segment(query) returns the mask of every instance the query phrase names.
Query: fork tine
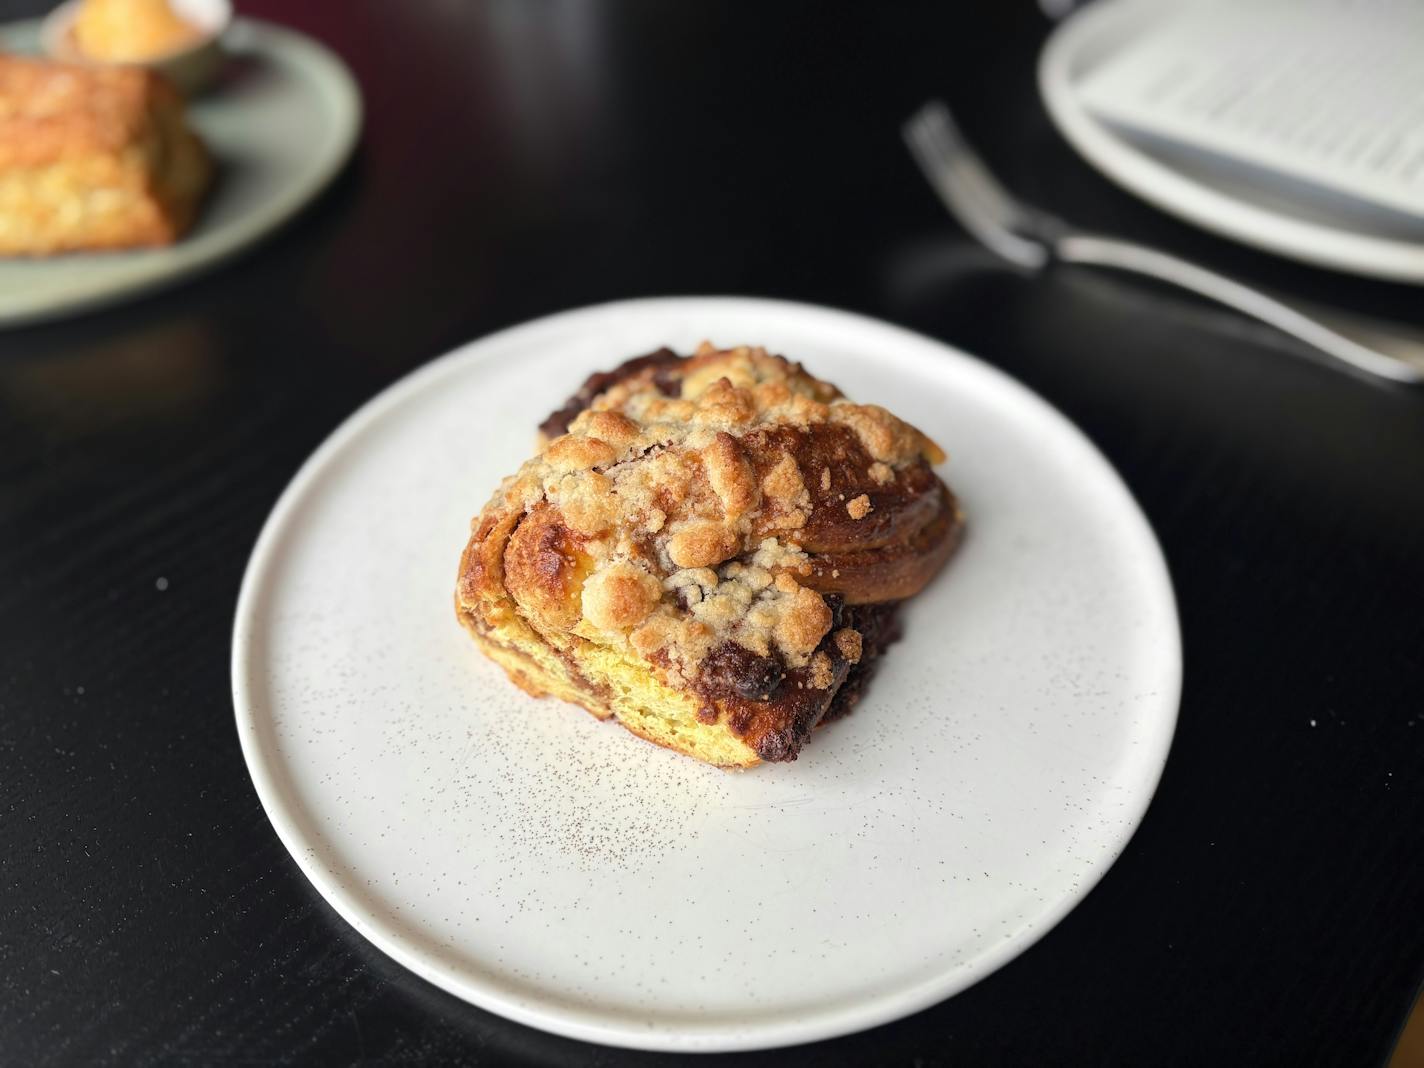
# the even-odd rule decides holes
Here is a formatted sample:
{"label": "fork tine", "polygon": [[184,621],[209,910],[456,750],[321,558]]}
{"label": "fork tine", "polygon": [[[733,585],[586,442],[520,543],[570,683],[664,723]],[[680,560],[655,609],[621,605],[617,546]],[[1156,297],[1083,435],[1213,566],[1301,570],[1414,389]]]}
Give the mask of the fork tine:
{"label": "fork tine", "polygon": [[1004,217],[992,202],[983,196],[982,190],[969,180],[961,167],[952,142],[947,137],[944,127],[933,114],[924,114],[917,117],[910,132],[910,141],[926,174],[948,199],[948,205],[957,216],[966,207],[971,208],[975,215],[984,216],[998,224]]}
{"label": "fork tine", "polygon": [[983,209],[991,213],[1004,225],[1011,228],[1027,222],[1029,213],[995,177],[964,137],[947,106],[939,99],[925,105],[922,111],[926,136],[930,138],[941,158],[951,164],[956,175],[973,195]]}
{"label": "fork tine", "polygon": [[958,134],[947,108],[942,102],[932,101],[909,118],[902,127],[902,135],[915,160],[944,205],[969,233],[990,249],[1013,263],[1032,269],[1040,268],[1048,261],[1048,250],[1044,245],[1015,233],[1012,228],[1015,223],[1028,221],[1025,211],[997,183],[981,164],[977,168],[984,173],[977,175],[972,151]]}
{"label": "fork tine", "polygon": [[905,129],[906,141],[925,175],[947,200],[947,205],[956,216],[960,214],[965,201],[971,202],[976,213],[988,213],[990,205],[986,204],[976,188],[964,181],[957,164],[953,148],[944,135],[943,128],[927,108],[920,111],[907,122]]}

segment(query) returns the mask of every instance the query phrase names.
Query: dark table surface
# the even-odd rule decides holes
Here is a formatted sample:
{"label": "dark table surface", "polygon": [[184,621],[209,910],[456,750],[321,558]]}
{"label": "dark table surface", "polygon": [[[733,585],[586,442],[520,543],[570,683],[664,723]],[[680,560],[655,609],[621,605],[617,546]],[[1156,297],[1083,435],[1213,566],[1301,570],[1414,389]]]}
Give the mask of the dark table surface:
{"label": "dark table surface", "polygon": [[355,160],[326,196],[282,233],[223,269],[163,294],[65,322],[0,332],[0,1059],[8,1063],[404,1062],[669,1063],[674,1059],[590,1047],[507,1023],[426,985],[362,941],[313,891],[273,834],[247,777],[232,720],[227,654],[237,586],[261,522],[298,463],[357,405],[425,360],[492,329],[563,308],[632,295],[747,292],[855,308],[938,336],[1007,369],[1071,416],[1117,465],[1156,528],[1174,576],[1185,635],[1185,690],[1178,733],[1158,795],[1136,837],[1098,888],[1053,932],[993,977],[918,1016],[834,1042],[743,1058],[788,1064],[1093,1063],[1378,1063],[1387,1056],[1424,975],[1424,678],[1424,394],[1362,382],[1304,360],[1270,332],[1138,283],[1067,269],[1028,279],[998,267],[948,222],[900,148],[896,123],[926,96],[945,95],[995,167],[1022,193],[1078,221],[1160,243],[1251,279],[1424,324],[1421,291],[1294,266],[1197,233],[1129,198],[1080,162],[1048,125],[1031,74],[1047,24],[1035,5],[728,5],[716,2],[252,2],[242,7],[313,32],[347,59],[365,91],[369,122]]}

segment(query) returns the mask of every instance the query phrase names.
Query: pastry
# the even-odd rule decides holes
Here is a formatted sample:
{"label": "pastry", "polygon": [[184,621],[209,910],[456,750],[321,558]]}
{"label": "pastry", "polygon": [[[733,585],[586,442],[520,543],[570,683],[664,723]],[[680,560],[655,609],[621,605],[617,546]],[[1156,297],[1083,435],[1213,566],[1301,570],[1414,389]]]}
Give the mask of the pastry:
{"label": "pastry", "polygon": [[75,250],[108,249],[169,244],[190,226],[211,177],[212,165],[202,143],[185,125],[182,99],[160,75],[138,68],[77,66],[0,54],[0,255],[44,255]]}
{"label": "pastry", "polygon": [[81,53],[95,60],[120,63],[140,63],[170,54],[193,44],[203,36],[203,31],[177,14],[166,0],[85,0],[80,6],[72,27],[73,44]]}
{"label": "pastry", "polygon": [[458,570],[456,614],[485,653],[528,693],[564,698],[659,744],[723,767],[793,760],[818,725],[850,712],[882,651],[897,635],[896,605],[924,587],[951,554],[963,526],[955,500],[931,467],[945,458],[933,441],[880,407],[852,403],[799,365],[758,348],[715,349],[705,343],[691,358],[664,349],[592,378],[542,426],[544,447],[501,485],[475,521]]}

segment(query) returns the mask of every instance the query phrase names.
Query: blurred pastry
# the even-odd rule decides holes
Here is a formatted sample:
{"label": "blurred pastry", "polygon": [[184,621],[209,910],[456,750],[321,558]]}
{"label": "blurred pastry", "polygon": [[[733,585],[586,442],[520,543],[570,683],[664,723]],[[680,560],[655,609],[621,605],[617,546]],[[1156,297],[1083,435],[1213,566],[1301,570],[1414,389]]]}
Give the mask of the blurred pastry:
{"label": "blurred pastry", "polygon": [[793,760],[819,724],[849,712],[883,648],[897,636],[896,605],[923,588],[950,556],[962,525],[955,500],[930,466],[945,457],[931,440],[881,407],[854,404],[801,366],[753,347],[719,351],[706,344],[691,358],[663,350],[591,378],[543,428],[547,445],[504,483],[476,520],[459,568],[456,613],[482,649],[528,692],[570,700],[659,744],[722,767]]}
{"label": "blurred pastry", "polygon": [[182,98],[161,76],[142,68],[76,66],[0,54],[0,255],[42,255],[79,250],[113,249],[170,244],[190,228],[212,175],[212,163],[203,145],[185,123]]}
{"label": "blurred pastry", "polygon": [[190,99],[218,83],[227,63],[221,39],[234,18],[230,0],[187,0],[173,5],[167,0],[68,0],[52,10],[41,23],[40,38],[45,53],[57,61],[82,65],[134,65],[156,70]]}
{"label": "blurred pastry", "polygon": [[95,60],[118,63],[141,63],[188,47],[204,35],[204,30],[176,14],[167,0],[83,0],[74,19],[71,30],[74,46],[83,54]]}

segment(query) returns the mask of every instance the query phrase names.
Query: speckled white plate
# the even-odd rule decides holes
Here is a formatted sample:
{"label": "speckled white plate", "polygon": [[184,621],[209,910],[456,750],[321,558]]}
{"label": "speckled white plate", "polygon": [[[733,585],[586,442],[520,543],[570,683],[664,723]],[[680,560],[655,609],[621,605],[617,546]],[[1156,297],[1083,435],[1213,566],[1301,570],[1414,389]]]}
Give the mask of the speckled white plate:
{"label": "speckled white plate", "polygon": [[[0,327],[67,316],[174,284],[222,262],[274,231],[322,191],[349,157],[362,124],[359,89],[340,58],[307,36],[260,20],[238,19],[222,40],[230,59],[219,85],[189,105],[189,119],[218,163],[217,179],[191,232],[168,248],[73,254],[40,259],[0,259]],[[0,26],[0,48],[28,53],[38,51],[39,21],[27,21]]]}
{"label": "speckled white plate", "polygon": [[[357,412],[311,457],[278,503],[257,544],[241,592],[234,635],[233,678],[238,730],[256,788],[279,835],[315,886],[363,936],[430,981],[497,1014],[584,1040],[656,1049],[729,1050],[799,1043],[877,1025],[945,999],[1022,952],[1079,901],[1119,854],[1149,803],[1173,734],[1180,687],[1180,645],[1171,584],[1150,528],[1110,466],[1066,419],[1004,374],[935,341],[859,316],[803,305],[728,297],[623,302],[560,314],[477,341],[407,377]],[[760,343],[801,360],[858,399],[883,403],[925,429],[952,453],[945,473],[968,510],[968,537],[946,571],[906,610],[905,631],[853,716],[820,732],[796,763],[725,773],[656,747],[570,706],[527,698],[480,656],[453,617],[453,581],[471,516],[530,452],[534,426],[590,373],[666,343],[685,350],[702,340]]]}

